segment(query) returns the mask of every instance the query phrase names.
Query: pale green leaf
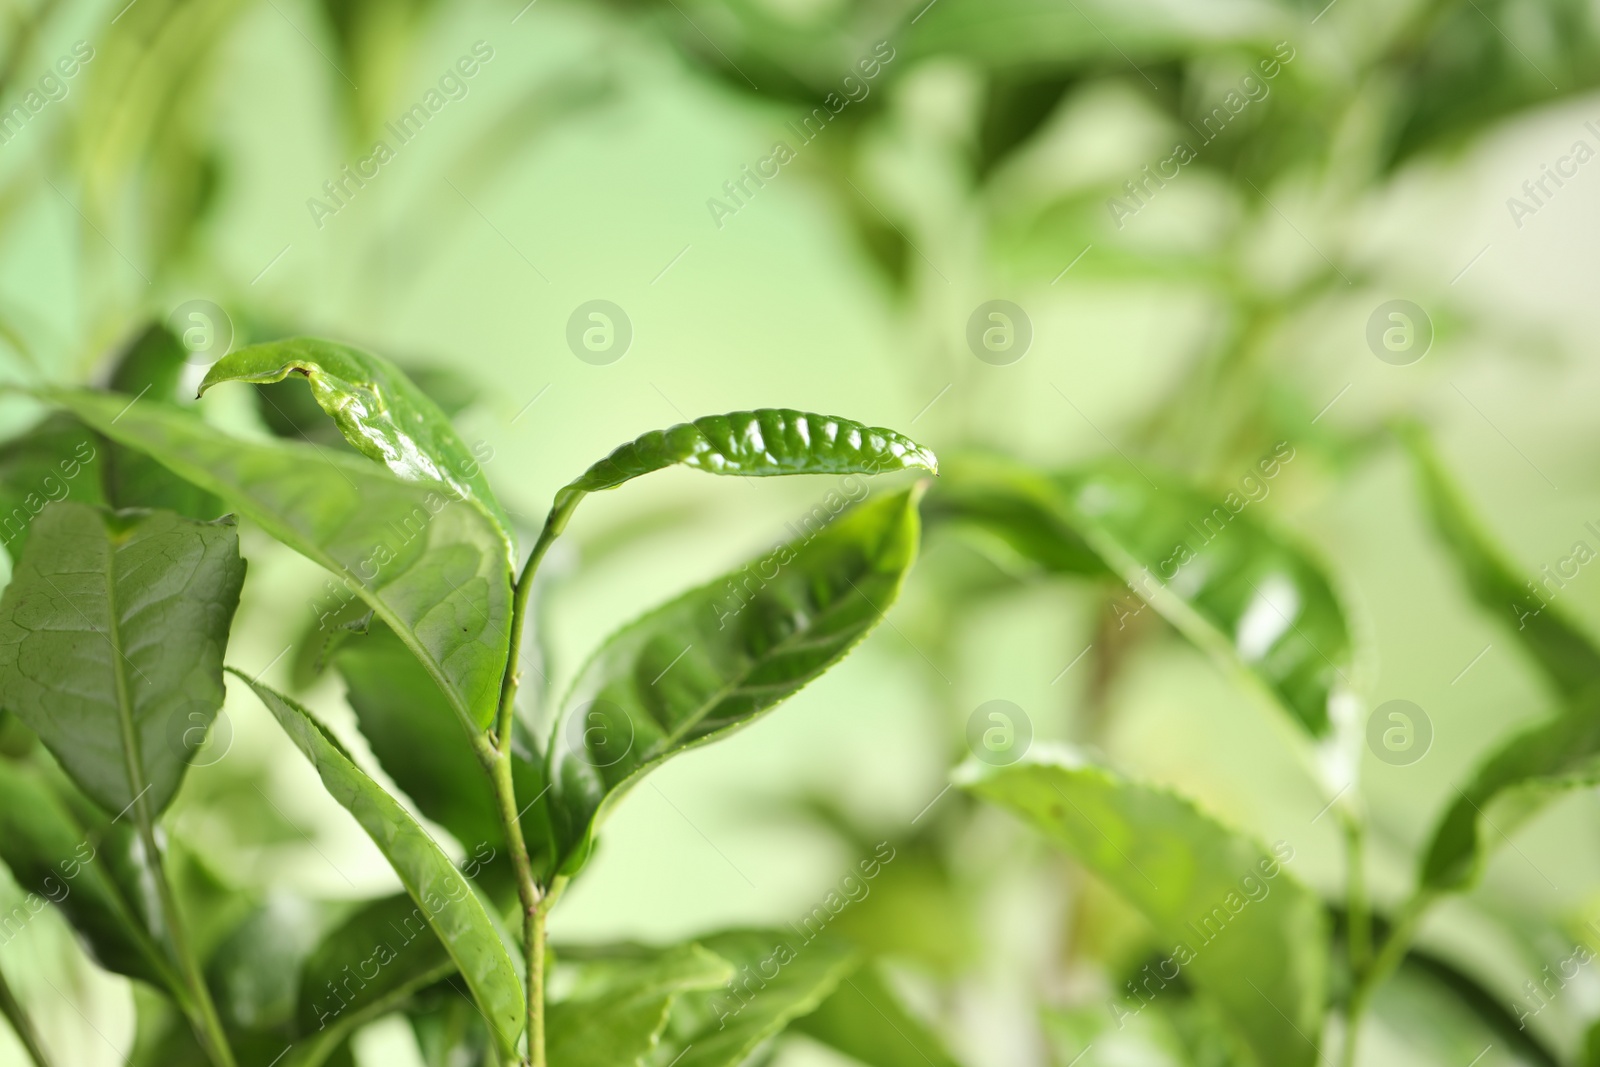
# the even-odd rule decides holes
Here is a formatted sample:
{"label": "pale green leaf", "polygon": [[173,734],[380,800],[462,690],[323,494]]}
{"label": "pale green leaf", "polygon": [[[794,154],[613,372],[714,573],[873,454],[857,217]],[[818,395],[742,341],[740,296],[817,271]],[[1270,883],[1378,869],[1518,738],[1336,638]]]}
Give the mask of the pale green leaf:
{"label": "pale green leaf", "polygon": [[791,1029],[804,1034],[869,1067],[960,1067],[936,1034],[923,1021],[912,1015],[886,983],[878,967],[867,966],[848,976],[829,998],[814,1012],[797,1020]]}
{"label": "pale green leaf", "polygon": [[1066,750],[1038,753],[1003,768],[969,763],[958,772],[957,782],[976,796],[1012,810],[1081,862],[1142,913],[1154,930],[1165,957],[1153,982],[1172,982],[1179,974],[1208,998],[1252,1049],[1260,1067],[1308,1067],[1318,1062],[1318,1041],[1325,1004],[1329,951],[1328,919],[1318,898],[1281,868],[1294,854],[1286,844],[1267,849],[1198,810],[1192,803],[1165,790],[1129,781]]}
{"label": "pale green leaf", "polygon": [[640,958],[602,960],[581,964],[573,993],[548,1009],[546,1046],[551,1067],[633,1067],[656,1048],[675,998],[685,992],[719,988],[736,977],[732,964],[697,944],[687,944]]}

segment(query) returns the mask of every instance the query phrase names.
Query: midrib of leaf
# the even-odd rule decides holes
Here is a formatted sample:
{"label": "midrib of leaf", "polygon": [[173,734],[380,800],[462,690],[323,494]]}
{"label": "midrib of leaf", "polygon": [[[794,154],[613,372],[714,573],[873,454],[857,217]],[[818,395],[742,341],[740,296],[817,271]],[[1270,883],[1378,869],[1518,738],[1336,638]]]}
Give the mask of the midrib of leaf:
{"label": "midrib of leaf", "polygon": [[115,555],[121,541],[117,537],[108,540],[108,557],[104,576],[108,609],[106,638],[113,651],[112,668],[125,765],[130,791],[134,797],[133,806],[147,850],[153,845],[153,830],[148,809],[144,799],[145,786],[129,682],[126,671],[127,657],[122,645],[118,618],[119,608],[115,585]]}

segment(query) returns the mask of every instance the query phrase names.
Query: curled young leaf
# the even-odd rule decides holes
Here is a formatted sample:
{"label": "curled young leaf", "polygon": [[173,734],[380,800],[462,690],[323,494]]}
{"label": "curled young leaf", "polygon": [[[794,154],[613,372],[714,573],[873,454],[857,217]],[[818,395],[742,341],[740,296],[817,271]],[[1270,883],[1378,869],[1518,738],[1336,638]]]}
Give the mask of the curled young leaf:
{"label": "curled young leaf", "polygon": [[48,390],[43,397],[66,408],[105,435],[151,455],[180,476],[219,495],[277,539],[339,576],[387,622],[425,665],[459,717],[473,732],[487,727],[494,719],[507,657],[511,608],[510,568],[501,534],[480,510],[453,498],[444,484],[406,482],[367,463],[288,442],[265,444],[238,440],[219,433],[191,413],[80,390]]}
{"label": "curled young leaf", "polygon": [[743,727],[833,666],[880,621],[893,602],[918,550],[918,487],[869,500],[736,572],[685,594],[617,632],[604,643],[581,672],[563,706],[547,750],[555,798],[551,806],[565,873],[573,873],[586,860],[596,824],[634,782],[665,759]]}
{"label": "curled young leaf", "polygon": [[391,361],[370,353],[330,341],[304,337],[253,345],[227,355],[211,366],[198,391],[202,394],[222,382],[278,383],[292,374],[304,375],[321,409],[333,418],[346,439],[356,450],[387,467],[403,480],[440,483],[449,487],[457,498],[470,501],[492,520],[505,542],[509,561],[514,553],[512,525],[490,487],[483,466],[486,454],[469,447],[460,437],[443,411]]}
{"label": "curled young leaf", "polygon": [[931,450],[892,430],[868,426],[846,419],[786,409],[761,409],[704,417],[647,433],[617,448],[558,492],[546,524],[546,537],[558,535],[584,494],[618,487],[634,478],[677,464],[714,474],[759,477],[808,474],[883,474],[898,470],[917,469],[938,474],[937,459]]}
{"label": "curled young leaf", "polygon": [[1287,842],[1269,850],[1199,811],[1192,803],[1165,790],[1131,782],[1068,751],[1037,752],[1004,768],[971,763],[958,770],[957,783],[977,796],[1014,811],[1089,868],[1146,917],[1167,954],[1145,974],[1141,996],[1161,996],[1161,989],[1182,976],[1209,998],[1253,1051],[1258,1067],[1307,1067],[1318,1062],[1317,1039],[1325,1006],[1330,934],[1321,900],[1281,868],[1294,854]]}
{"label": "curled young leaf", "polygon": [[245,572],[234,520],[200,524],[168,512],[112,512],[66,501],[49,506],[34,523],[34,533],[0,602],[0,685],[7,707],[33,730],[83,791],[112,813],[121,813],[139,800],[151,813],[163,810],[175,794],[192,751],[198,747],[223,701],[222,660]]}

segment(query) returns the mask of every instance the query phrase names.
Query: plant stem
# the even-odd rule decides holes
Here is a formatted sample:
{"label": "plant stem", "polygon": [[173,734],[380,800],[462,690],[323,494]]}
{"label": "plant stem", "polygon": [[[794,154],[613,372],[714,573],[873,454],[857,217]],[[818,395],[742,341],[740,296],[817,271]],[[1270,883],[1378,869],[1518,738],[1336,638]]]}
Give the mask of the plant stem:
{"label": "plant stem", "polygon": [[1346,1014],[1347,1030],[1342,1061],[1345,1067],[1353,1067],[1357,1048],[1357,1038],[1361,1019],[1375,991],[1396,969],[1409,948],[1423,917],[1436,899],[1436,892],[1420,889],[1403,906],[1387,938],[1369,967],[1355,982]]}
{"label": "plant stem", "polygon": [[507,664],[503,679],[493,736],[477,740],[478,752],[491,779],[516,878],[524,919],[524,946],[526,954],[527,1023],[527,1061],[530,1067],[546,1067],[544,1012],[546,921],[562,881],[557,879],[548,895],[535,877],[520,822],[520,811],[515,791],[512,763],[513,726],[515,719],[515,698],[520,678],[519,661],[531,591],[539,564],[556,538],[560,534],[584,493],[563,490],[558,496],[514,588]]}
{"label": "plant stem", "polygon": [[236,1067],[236,1063],[201,968],[190,944],[156,839],[152,819],[142,798],[136,804],[140,835],[156,883],[162,915],[167,929],[169,943],[194,1001],[195,1017],[193,1021],[207,1047],[208,1055],[218,1067]]}
{"label": "plant stem", "polygon": [[2,972],[0,975],[0,1014],[8,1020],[32,1062],[38,1067],[52,1067],[51,1062],[43,1047],[28,1015],[8,985]]}
{"label": "plant stem", "polygon": [[1341,818],[1345,834],[1346,873],[1347,877],[1346,906],[1348,919],[1347,942],[1349,964],[1353,980],[1359,980],[1368,965],[1372,950],[1370,915],[1367,903],[1364,880],[1364,826],[1359,816],[1353,813],[1343,812]]}

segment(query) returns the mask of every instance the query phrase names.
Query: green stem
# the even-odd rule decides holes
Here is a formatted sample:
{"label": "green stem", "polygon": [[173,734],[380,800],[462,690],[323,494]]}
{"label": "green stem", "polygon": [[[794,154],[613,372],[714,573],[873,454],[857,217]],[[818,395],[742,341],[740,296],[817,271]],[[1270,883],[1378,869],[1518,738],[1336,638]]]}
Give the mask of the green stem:
{"label": "green stem", "polygon": [[207,1047],[208,1055],[218,1067],[236,1067],[236,1063],[201,968],[190,944],[155,836],[152,819],[142,798],[136,803],[140,835],[157,886],[159,901],[171,948],[194,1002],[195,1016],[193,1023]]}
{"label": "green stem", "polygon": [[1344,829],[1347,876],[1346,905],[1348,920],[1347,941],[1349,964],[1353,979],[1358,980],[1368,965],[1372,950],[1370,914],[1365,889],[1364,860],[1364,827],[1359,815],[1342,812],[1341,821]]}
{"label": "green stem", "polygon": [[3,973],[0,973],[0,1013],[8,1020],[28,1055],[36,1067],[52,1067],[51,1062],[43,1047],[28,1015],[5,980]]}
{"label": "green stem", "polygon": [[1367,970],[1356,981],[1348,1006],[1345,1045],[1342,1061],[1344,1067],[1354,1067],[1360,1023],[1374,993],[1393,972],[1407,953],[1423,918],[1438,896],[1435,892],[1420,888],[1403,906],[1387,938]]}
{"label": "green stem", "polygon": [[510,752],[516,691],[520,681],[519,663],[529,599],[537,570],[550,546],[561,533],[584,493],[563,491],[557,497],[535,545],[518,578],[514,591],[508,662],[503,678],[496,727],[497,746],[501,751]]}

